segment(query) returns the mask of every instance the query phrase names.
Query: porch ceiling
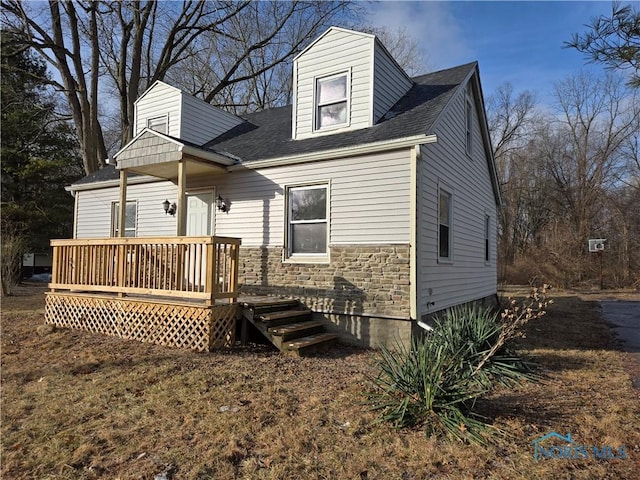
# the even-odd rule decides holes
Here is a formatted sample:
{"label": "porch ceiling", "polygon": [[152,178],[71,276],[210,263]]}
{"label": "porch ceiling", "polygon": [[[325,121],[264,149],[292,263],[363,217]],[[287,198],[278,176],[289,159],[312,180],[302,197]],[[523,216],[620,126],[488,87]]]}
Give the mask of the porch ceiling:
{"label": "porch ceiling", "polygon": [[[170,180],[176,180],[178,176],[178,167],[180,159],[168,161],[158,161],[152,157],[149,162],[133,166],[121,166],[120,162],[117,164],[119,169],[127,168],[131,172],[137,173]],[[184,158],[186,162],[187,175],[191,177],[209,174],[218,174],[227,172],[225,167],[205,160],[192,158]]]}
{"label": "porch ceiling", "polygon": [[178,176],[178,166],[181,161],[185,163],[188,176],[196,176],[210,174],[218,174],[227,172],[226,167],[235,163],[232,159],[208,150],[188,144],[180,140],[151,130],[145,129],[116,154],[117,166],[119,170],[126,169],[132,172],[170,180],[176,180]]}

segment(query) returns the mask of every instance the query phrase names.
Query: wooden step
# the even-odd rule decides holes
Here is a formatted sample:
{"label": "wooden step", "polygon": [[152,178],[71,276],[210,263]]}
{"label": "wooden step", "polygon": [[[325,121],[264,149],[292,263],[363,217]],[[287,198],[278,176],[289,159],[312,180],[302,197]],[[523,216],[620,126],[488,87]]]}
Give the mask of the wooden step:
{"label": "wooden step", "polygon": [[300,309],[300,304],[298,300],[290,299],[275,299],[272,301],[265,301],[265,300],[253,302],[242,302],[241,304],[243,311],[243,316],[250,320],[257,319],[261,314],[292,309]]}
{"label": "wooden step", "polygon": [[267,329],[272,336],[280,337],[282,342],[314,334],[321,333],[324,331],[324,326],[322,322],[318,321],[306,321],[298,323],[288,324]]}
{"label": "wooden step", "polygon": [[333,345],[338,336],[337,334],[329,333],[321,333],[304,337],[283,343],[282,350],[290,355],[297,356],[305,355]]}
{"label": "wooden step", "polygon": [[273,327],[310,320],[312,315],[311,311],[307,309],[303,310],[294,310],[278,311],[265,314],[259,316],[258,319],[269,327]]}
{"label": "wooden step", "polygon": [[242,302],[241,306],[245,308],[251,308],[257,311],[263,310],[267,310],[271,308],[276,308],[280,310],[284,310],[288,307],[294,307],[299,306],[299,301],[294,299],[275,299],[272,301],[265,301],[265,300],[253,302]]}

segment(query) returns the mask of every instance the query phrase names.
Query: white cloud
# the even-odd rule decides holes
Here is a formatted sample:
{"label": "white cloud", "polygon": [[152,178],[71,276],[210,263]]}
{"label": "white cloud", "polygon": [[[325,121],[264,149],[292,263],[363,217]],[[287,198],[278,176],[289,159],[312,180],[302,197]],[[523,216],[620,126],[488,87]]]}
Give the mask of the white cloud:
{"label": "white cloud", "polygon": [[462,27],[451,11],[451,4],[442,2],[425,2],[383,1],[372,5],[370,11],[371,22],[376,26],[383,26],[393,30],[404,27],[423,47],[428,64],[436,70],[446,68],[470,61],[473,57],[473,49],[466,45]]}

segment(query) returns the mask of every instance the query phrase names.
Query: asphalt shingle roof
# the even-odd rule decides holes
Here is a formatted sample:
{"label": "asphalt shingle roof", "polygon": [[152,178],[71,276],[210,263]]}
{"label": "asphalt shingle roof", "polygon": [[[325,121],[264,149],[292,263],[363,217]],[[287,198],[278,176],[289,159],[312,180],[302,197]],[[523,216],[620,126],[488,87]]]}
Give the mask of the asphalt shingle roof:
{"label": "asphalt shingle roof", "polygon": [[420,134],[426,134],[459,85],[476,66],[475,62],[413,78],[414,85],[391,109],[378,123],[371,127],[345,132],[298,140],[291,139],[292,125],[292,106],[271,109],[244,116],[245,122],[208,143],[206,147],[221,153],[241,158],[244,163],[305,153],[346,147],[402,138]]}
{"label": "asphalt shingle roof", "polygon": [[[292,140],[292,106],[269,109],[244,116],[245,122],[205,144],[201,148],[241,159],[242,163],[290,156],[306,153],[392,140],[422,134],[428,134],[432,126],[459,86],[476,67],[478,63],[475,62],[413,78],[414,86],[374,125],[367,128],[299,140]],[[75,184],[82,184],[117,179],[119,173],[110,165],[80,180]]]}

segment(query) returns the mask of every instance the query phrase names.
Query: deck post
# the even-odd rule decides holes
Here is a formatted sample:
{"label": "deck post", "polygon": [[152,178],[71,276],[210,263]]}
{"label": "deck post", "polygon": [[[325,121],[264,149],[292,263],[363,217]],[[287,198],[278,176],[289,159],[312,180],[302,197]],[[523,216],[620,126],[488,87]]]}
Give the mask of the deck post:
{"label": "deck post", "polygon": [[229,299],[229,303],[234,303],[237,301],[238,291],[238,277],[239,273],[238,269],[239,257],[239,244],[234,244],[230,246],[230,290],[234,293],[233,297]]}
{"label": "deck post", "polygon": [[217,281],[214,274],[215,270],[214,266],[217,260],[216,255],[216,249],[212,239],[205,246],[206,256],[205,291],[210,294],[207,300],[207,305],[209,306],[215,304],[215,293],[217,293],[216,283]]}
{"label": "deck post", "polygon": [[[127,186],[127,181],[128,173],[126,168],[120,171],[119,203],[118,220],[118,237],[122,238],[125,236],[126,214]],[[125,267],[125,250],[126,246],[123,244],[118,245],[118,271],[117,286],[124,287]],[[118,297],[124,297],[125,293],[119,292]]]}

